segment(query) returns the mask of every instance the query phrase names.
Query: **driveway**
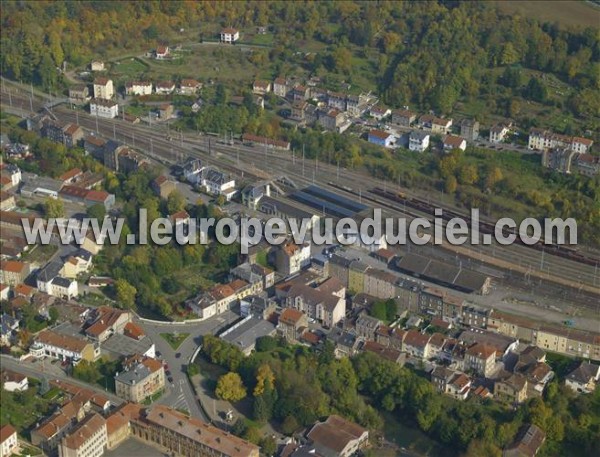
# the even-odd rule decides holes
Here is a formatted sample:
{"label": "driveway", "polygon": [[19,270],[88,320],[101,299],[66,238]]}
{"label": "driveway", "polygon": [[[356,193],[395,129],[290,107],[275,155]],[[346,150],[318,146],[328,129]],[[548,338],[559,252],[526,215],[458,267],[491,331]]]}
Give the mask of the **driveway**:
{"label": "driveway", "polygon": [[[213,317],[201,322],[184,324],[148,322],[138,318],[134,320],[140,325],[155,344],[157,351],[161,354],[160,358],[167,364],[174,383],[168,383],[165,394],[156,402],[171,407],[188,411],[191,416],[210,422],[201,407],[186,374],[186,368],[200,345],[202,336],[208,334],[214,334],[224,327],[230,325],[241,317],[232,311],[228,311],[220,315]],[[177,350],[173,350],[167,341],[159,335],[162,333],[187,333],[191,334],[181,343]]]}

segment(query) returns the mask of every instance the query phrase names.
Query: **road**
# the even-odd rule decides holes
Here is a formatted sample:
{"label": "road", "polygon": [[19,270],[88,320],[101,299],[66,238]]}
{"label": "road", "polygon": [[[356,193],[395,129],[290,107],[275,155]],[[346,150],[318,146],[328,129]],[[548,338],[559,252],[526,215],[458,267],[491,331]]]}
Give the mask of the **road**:
{"label": "road", "polygon": [[[156,350],[161,353],[160,357],[168,366],[174,383],[168,383],[165,394],[156,402],[178,409],[187,410],[191,416],[210,422],[200,406],[186,374],[186,368],[200,344],[202,335],[215,334],[223,327],[229,325],[240,317],[232,311],[224,313],[201,322],[180,324],[150,322],[136,317],[135,322],[140,325],[155,344]],[[182,343],[177,350],[173,350],[169,344],[160,334],[165,333],[176,333],[182,334],[186,332],[190,334]],[[176,354],[181,354],[178,358]]]}
{"label": "road", "polygon": [[[162,126],[154,125],[150,126],[128,124],[119,119],[111,120],[94,118],[85,113],[74,112],[63,106],[54,108],[54,114],[64,121],[77,122],[89,130],[109,138],[113,138],[140,149],[154,160],[167,166],[189,155],[201,158],[205,163],[215,165],[232,173],[239,182],[246,180],[245,178],[288,175],[300,185],[313,182],[323,185],[332,180],[355,186],[366,195],[370,188],[382,185],[381,181],[360,171],[347,170],[316,161],[303,160],[292,153],[280,152],[274,153],[264,148],[219,144],[213,138],[208,155],[210,138],[182,133],[172,141],[167,140]],[[517,245],[501,247],[496,245],[486,246],[480,245],[476,247],[461,247],[460,256],[465,256],[477,263],[493,265],[495,260],[506,265],[513,265],[516,270],[508,275],[525,277],[525,283],[537,282],[540,290],[545,289],[553,295],[567,288],[572,288],[563,298],[593,310],[597,309],[598,286],[600,282],[598,266],[589,266]],[[11,104],[25,111],[30,104],[29,93],[21,89],[21,93],[13,93]],[[436,197],[416,189],[406,190],[389,183],[382,183],[390,189],[396,189],[414,197],[435,201]],[[404,215],[402,208],[387,211],[395,216]],[[434,248],[439,252],[448,249],[448,245]],[[592,294],[582,294],[582,289],[590,290]],[[6,106],[6,95],[2,100]]]}
{"label": "road", "polygon": [[41,367],[28,361],[24,362],[20,362],[6,355],[0,355],[0,360],[2,368],[9,369],[22,374],[36,378],[46,377],[48,380],[57,379],[88,389],[105,396],[110,400],[113,405],[117,406],[123,403],[123,399],[110,392],[97,386],[85,383],[68,376],[61,371],[60,373],[56,370],[52,370],[51,374],[48,370],[43,371]]}

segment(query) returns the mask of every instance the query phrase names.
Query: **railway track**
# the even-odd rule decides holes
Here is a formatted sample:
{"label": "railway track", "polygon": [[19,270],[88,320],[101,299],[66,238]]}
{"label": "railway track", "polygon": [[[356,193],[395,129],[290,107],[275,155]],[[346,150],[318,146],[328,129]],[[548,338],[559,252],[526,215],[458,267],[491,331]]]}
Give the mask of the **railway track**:
{"label": "railway track", "polygon": [[[144,154],[155,160],[168,166],[180,160],[184,155],[200,158],[209,164],[218,166],[231,173],[238,179],[263,179],[267,176],[288,175],[299,184],[324,184],[332,179],[336,174],[335,166],[316,162],[312,171],[312,161],[307,161],[306,172],[304,163],[300,158],[280,153],[275,154],[252,147],[223,145],[215,142],[210,155],[205,139],[190,135],[169,141],[165,137],[165,131],[160,131],[153,126],[125,124],[120,120],[98,119],[98,131],[103,137],[111,138],[116,135],[116,139],[141,150]],[[562,276],[571,281],[570,287],[580,288],[589,284],[596,292],[597,269],[574,259],[548,255],[545,262],[543,251],[540,256],[544,271],[537,272],[547,280],[552,276]],[[540,257],[534,258],[531,250],[521,246],[519,251],[514,251],[518,246],[509,246],[510,249],[492,247],[487,252],[471,250],[464,254],[479,261],[485,256],[493,261],[498,260],[530,269],[526,274],[535,276],[536,263],[540,264]],[[381,182],[352,170],[338,170],[336,178],[342,182],[362,183],[363,189],[358,191],[359,197],[385,207],[396,213],[406,213],[409,209],[389,202],[389,206],[369,192]],[[91,131],[96,131],[96,119],[84,113],[76,114],[65,107],[57,107],[53,112],[63,120],[73,122],[77,121]],[[27,93],[20,96],[13,92],[13,102],[26,112],[30,105],[30,100]],[[414,217],[432,217],[431,213],[416,210],[407,215]],[[41,107],[41,103],[34,101],[33,109]],[[356,190],[351,196],[356,199]],[[5,96],[1,103],[6,104]]]}

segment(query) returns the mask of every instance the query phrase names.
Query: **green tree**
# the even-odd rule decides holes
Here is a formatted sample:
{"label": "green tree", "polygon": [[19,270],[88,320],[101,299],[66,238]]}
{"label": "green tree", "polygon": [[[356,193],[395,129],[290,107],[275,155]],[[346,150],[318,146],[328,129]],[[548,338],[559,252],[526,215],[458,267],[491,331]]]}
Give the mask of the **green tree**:
{"label": "green tree", "polygon": [[47,218],[63,218],[65,215],[65,210],[63,201],[60,199],[48,198],[44,203],[44,213]]}
{"label": "green tree", "polygon": [[119,304],[126,308],[132,308],[135,304],[135,300],[137,292],[136,288],[132,285],[125,279],[118,279],[115,283],[115,288],[116,298]]}
{"label": "green tree", "polygon": [[169,194],[167,201],[167,208],[169,214],[173,214],[177,212],[185,210],[186,202],[185,197],[177,189]]}
{"label": "green tree", "polygon": [[106,209],[104,205],[99,203],[97,203],[87,208],[86,212],[89,217],[95,219],[99,221],[103,221],[105,217],[106,213]]}
{"label": "green tree", "polygon": [[455,176],[453,175],[448,175],[445,180],[444,183],[444,191],[449,194],[453,194],[456,192],[457,188],[457,180]]}
{"label": "green tree", "polygon": [[49,321],[50,325],[54,325],[57,321],[60,315],[56,307],[52,306],[54,307],[50,307],[49,312],[48,310],[49,316]]}
{"label": "green tree", "polygon": [[246,395],[246,390],[241,379],[240,375],[234,372],[229,372],[218,379],[215,393],[218,398],[228,401],[236,402],[242,400]]}
{"label": "green tree", "polygon": [[477,182],[478,178],[477,167],[473,164],[465,164],[460,167],[458,174],[458,179],[461,184],[466,185],[471,185]]}
{"label": "green tree", "polygon": [[277,444],[275,440],[272,436],[267,436],[263,438],[262,438],[259,443],[262,451],[267,457],[272,456],[274,455],[277,450]]}
{"label": "green tree", "polygon": [[80,380],[88,383],[93,384],[97,383],[102,377],[102,375],[99,370],[97,364],[90,362],[86,360],[81,360],[73,369],[73,377]]}

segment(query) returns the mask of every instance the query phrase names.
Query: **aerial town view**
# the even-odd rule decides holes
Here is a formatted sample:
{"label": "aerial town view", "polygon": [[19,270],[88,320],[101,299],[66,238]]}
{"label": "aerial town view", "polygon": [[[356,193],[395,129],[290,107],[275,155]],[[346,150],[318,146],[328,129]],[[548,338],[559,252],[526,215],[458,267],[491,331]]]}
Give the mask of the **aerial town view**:
{"label": "aerial town view", "polygon": [[584,457],[600,455],[600,0],[520,1],[381,0],[377,1],[64,1],[2,0],[0,12],[0,176],[0,456],[102,457]]}

